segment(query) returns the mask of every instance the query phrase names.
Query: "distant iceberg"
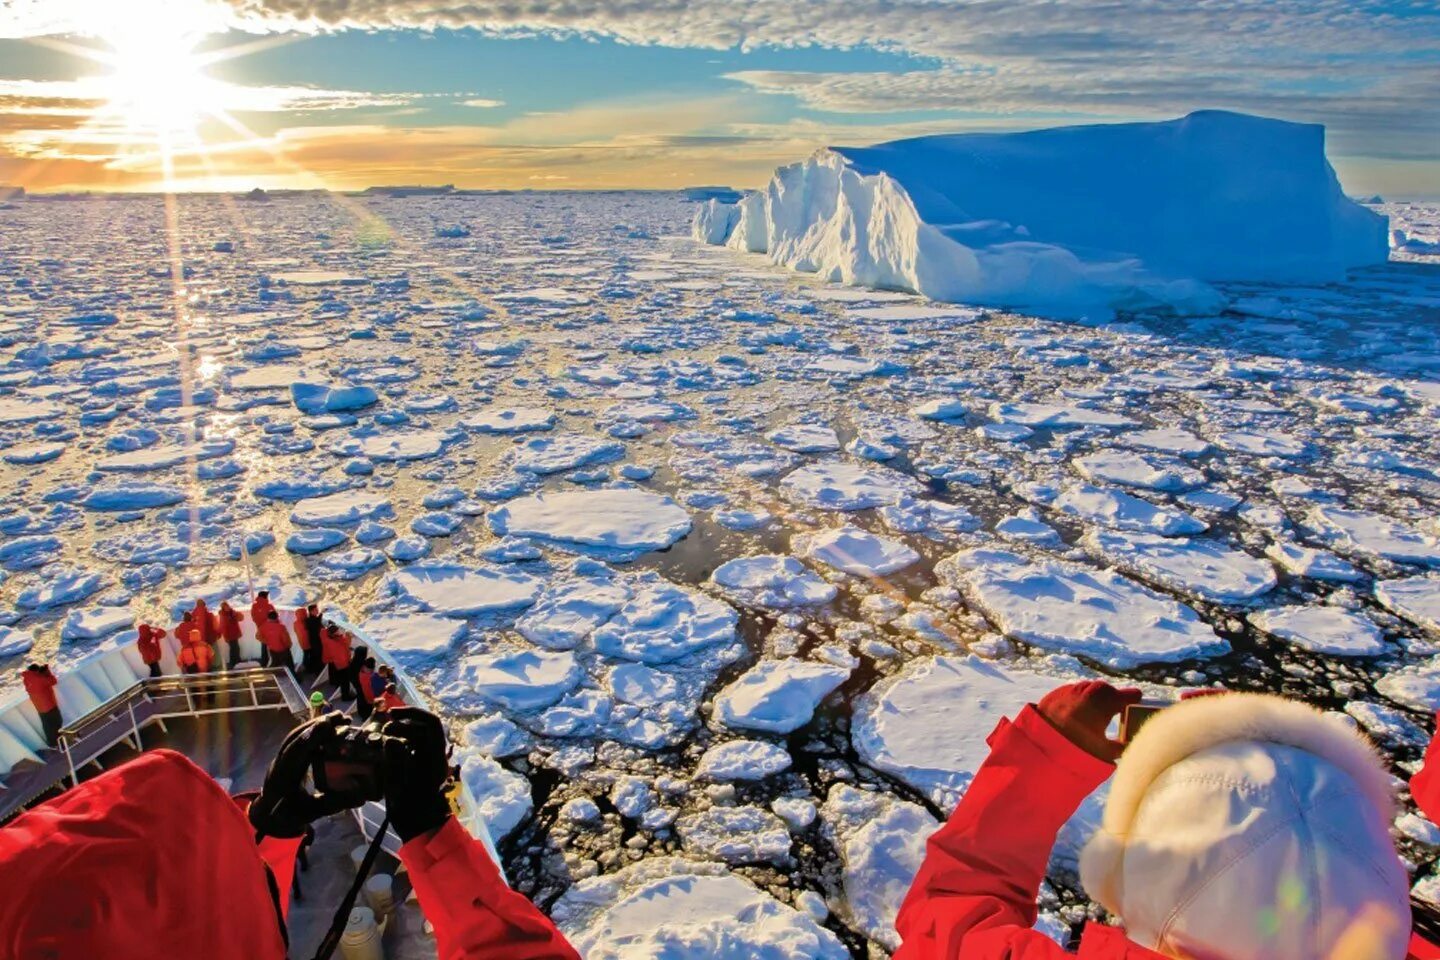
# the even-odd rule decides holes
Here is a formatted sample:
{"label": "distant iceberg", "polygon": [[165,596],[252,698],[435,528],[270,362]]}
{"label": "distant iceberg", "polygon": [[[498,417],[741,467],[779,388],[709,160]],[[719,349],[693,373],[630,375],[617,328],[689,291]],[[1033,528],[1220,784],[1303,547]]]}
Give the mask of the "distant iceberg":
{"label": "distant iceberg", "polygon": [[966,134],[923,137],[862,148],[826,147],[805,161],[778,168],[766,187],[732,204],[711,200],[699,209],[692,228],[696,240],[769,256],[774,262],[849,284],[916,292],[936,300],[1020,309],[1052,315],[1102,317],[1117,311],[1161,310],[1187,315],[1222,310],[1225,300],[1207,281],[1326,282],[1341,280],[1348,269],[1386,261],[1389,243],[1387,220],[1346,197],[1324,153],[1324,127],[1217,111],[1205,111],[1167,122],[1077,126],[1008,134]]}

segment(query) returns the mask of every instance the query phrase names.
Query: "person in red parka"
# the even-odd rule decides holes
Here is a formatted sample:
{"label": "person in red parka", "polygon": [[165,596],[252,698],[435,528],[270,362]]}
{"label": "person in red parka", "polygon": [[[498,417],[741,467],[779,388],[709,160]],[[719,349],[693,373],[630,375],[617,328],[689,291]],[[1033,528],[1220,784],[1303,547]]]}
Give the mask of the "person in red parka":
{"label": "person in red parka", "polygon": [[198,636],[193,619],[193,612],[188,610],[183,612],[181,620],[174,628],[174,635],[182,648],[187,645],[198,642]]}
{"label": "person in red parka", "polygon": [[[284,960],[287,954],[285,922],[298,847],[312,821],[359,804],[358,798],[309,793],[304,775],[347,721],[332,715],[305,722],[286,738],[257,797],[228,798],[215,781],[183,756],[168,750],[153,751],[113,769],[20,816],[0,830],[0,876],[26,878],[0,897],[0,960],[103,958],[107,960],[152,960],[156,956],[213,960]],[[434,927],[439,960],[580,960],[552,922],[523,895],[509,888],[485,848],[452,816],[443,792],[449,772],[443,727],[435,716],[409,708],[397,714],[385,731],[416,746],[387,756],[385,802],[391,826],[402,842],[399,852],[424,913]],[[164,810],[185,810],[183,817],[156,816]]]}
{"label": "person in red parka", "polygon": [[56,691],[59,682],[47,664],[31,663],[22,672],[22,680],[25,691],[39,715],[46,744],[53,748],[57,746],[63,722]]}
{"label": "person in red parka", "polygon": [[136,646],[143,662],[148,668],[150,677],[157,678],[162,675],[160,664],[163,654],[161,641],[167,633],[163,630],[153,627],[147,623],[141,623],[137,628],[138,636]]}
{"label": "person in red parka", "polygon": [[197,599],[193,612],[192,620],[198,632],[199,640],[209,646],[214,647],[218,644],[220,629],[218,618],[210,611],[203,599]]}
{"label": "person in red parka", "polygon": [[286,667],[294,674],[295,666],[291,647],[292,641],[289,633],[279,619],[278,612],[272,609],[267,615],[267,619],[258,625],[257,632],[262,645],[269,653],[269,661],[272,666]]}
{"label": "person in red parka", "polygon": [[226,642],[228,650],[227,669],[234,671],[241,659],[240,644],[242,632],[240,624],[244,617],[242,613],[236,610],[226,601],[222,601],[216,615],[220,637]]}
{"label": "person in red parka", "polygon": [[1107,726],[1140,692],[1088,681],[1059,688],[998,726],[989,739],[990,751],[947,823],[928,839],[926,856],[894,923],[902,941],[894,960],[1059,960],[1073,955],[1036,929],[1036,899],[1057,834],[1085,798],[1114,773],[1101,825],[1080,855],[1080,877],[1086,891],[1125,926],[1087,925],[1077,950],[1083,960],[1153,960],[1169,956],[1220,960],[1387,960],[1432,956],[1412,950],[1408,879],[1389,834],[1394,795],[1389,774],[1364,735],[1305,704],[1271,695],[1228,693],[1182,701],[1157,714],[1125,746],[1106,737]]}
{"label": "person in red parka", "polygon": [[356,695],[353,684],[351,637],[332,623],[326,623],[322,633],[323,655],[328,671],[328,679],[331,685],[338,687],[342,700],[354,700]]}
{"label": "person in red parka", "polygon": [[[269,613],[274,610],[267,590],[262,590],[257,592],[251,604],[250,610],[251,620],[256,626],[258,632],[259,626],[267,621]],[[261,643],[259,663],[262,667],[267,666],[269,662],[269,656],[267,648]]]}
{"label": "person in red parka", "polygon": [[183,644],[177,657],[182,673],[189,675],[213,672],[215,662],[215,654],[212,646],[197,641]]}

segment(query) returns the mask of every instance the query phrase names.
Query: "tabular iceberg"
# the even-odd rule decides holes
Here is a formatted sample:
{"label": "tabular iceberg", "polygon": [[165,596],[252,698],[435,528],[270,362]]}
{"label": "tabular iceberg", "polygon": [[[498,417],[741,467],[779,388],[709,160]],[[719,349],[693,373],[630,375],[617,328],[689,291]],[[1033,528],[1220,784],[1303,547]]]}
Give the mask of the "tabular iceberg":
{"label": "tabular iceberg", "polygon": [[937,300],[1016,308],[1063,316],[1102,316],[1116,310],[1164,309],[1184,314],[1216,312],[1225,301],[1206,281],[1326,282],[1342,279],[1346,270],[1387,260],[1387,220],[1347,198],[1324,154],[1324,127],[1218,111],[1202,111],[1173,121],[1079,126],[1006,134],[966,134],[923,137],[862,148],[826,147],[804,161],[777,169],[767,186],[733,205],[711,200],[698,211],[692,228],[696,240],[767,255],[777,263],[845,283],[915,292]]}

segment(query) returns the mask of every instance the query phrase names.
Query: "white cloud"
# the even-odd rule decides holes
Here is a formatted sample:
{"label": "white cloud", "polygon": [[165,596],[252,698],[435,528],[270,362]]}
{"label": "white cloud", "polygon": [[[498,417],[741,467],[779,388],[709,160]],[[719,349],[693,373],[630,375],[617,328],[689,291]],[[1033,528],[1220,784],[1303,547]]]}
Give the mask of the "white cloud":
{"label": "white cloud", "polygon": [[485,109],[489,109],[501,107],[505,105],[505,101],[497,99],[481,98],[472,98],[461,101],[461,105],[474,108]]}
{"label": "white cloud", "polygon": [[838,48],[872,47],[926,58],[931,69],[859,74],[745,71],[733,78],[759,92],[795,97],[812,110],[851,112],[934,110],[983,115],[1000,124],[1009,116],[1168,116],[1198,107],[1228,107],[1328,123],[1341,149],[1364,149],[1391,156],[1433,155],[1440,128],[1440,18],[1421,0],[796,0],[304,0],[24,0],[13,0],[0,11],[0,35],[24,35],[61,29],[92,29],[99,12],[148,2],[189,9],[196,22],[217,21],[250,30],[314,32],[352,28],[470,28],[496,35],[544,33],[611,37],[627,43],[710,49],[818,46]]}

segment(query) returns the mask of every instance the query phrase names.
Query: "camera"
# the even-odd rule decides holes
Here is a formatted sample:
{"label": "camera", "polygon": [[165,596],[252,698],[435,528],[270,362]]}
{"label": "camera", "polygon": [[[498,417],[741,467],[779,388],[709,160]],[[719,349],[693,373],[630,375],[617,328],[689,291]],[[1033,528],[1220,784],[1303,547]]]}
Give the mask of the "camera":
{"label": "camera", "polygon": [[1146,699],[1139,703],[1126,706],[1123,712],[1120,727],[1120,741],[1126,744],[1130,743],[1143,726],[1158,713],[1173,704],[1167,701],[1152,700]]}
{"label": "camera", "polygon": [[379,801],[385,796],[387,756],[393,751],[407,751],[413,749],[407,740],[384,733],[386,722],[383,718],[376,718],[362,725],[345,727],[337,731],[337,737],[326,745],[312,767],[315,785],[320,792],[355,796],[366,801]]}

